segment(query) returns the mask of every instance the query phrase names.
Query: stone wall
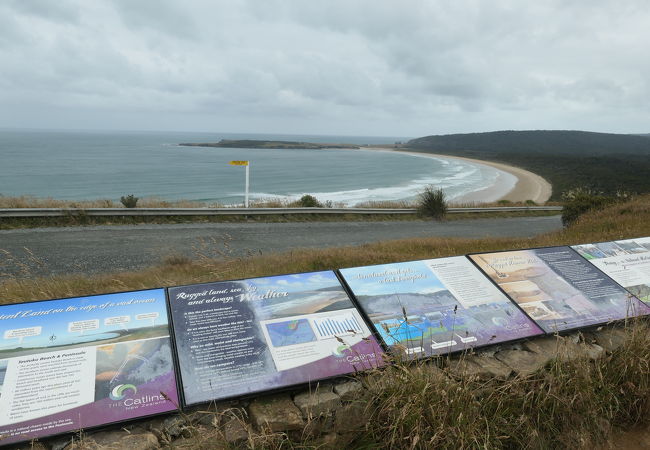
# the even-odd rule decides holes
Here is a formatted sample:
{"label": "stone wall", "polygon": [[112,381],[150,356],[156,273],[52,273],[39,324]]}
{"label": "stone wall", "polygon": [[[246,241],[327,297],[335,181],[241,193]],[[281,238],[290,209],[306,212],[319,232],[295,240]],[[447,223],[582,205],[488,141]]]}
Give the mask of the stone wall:
{"label": "stone wall", "polygon": [[[219,448],[256,446],[262,448],[269,439],[285,434],[299,441],[309,440],[325,448],[341,448],[354,439],[356,434],[365,424],[365,409],[368,403],[362,375],[316,384],[292,391],[258,396],[253,399],[218,403],[163,417],[139,421],[98,431],[89,431],[10,447],[60,450],[109,448],[143,450],[163,448]],[[530,374],[543,367],[554,358],[569,359],[584,357],[595,359],[618,348],[625,341],[626,331],[620,327],[607,327],[561,336],[542,337],[514,343],[497,345],[463,355],[433,359],[428,363],[432,370],[442,370],[447,376],[455,378],[469,376],[492,378],[504,378]]]}

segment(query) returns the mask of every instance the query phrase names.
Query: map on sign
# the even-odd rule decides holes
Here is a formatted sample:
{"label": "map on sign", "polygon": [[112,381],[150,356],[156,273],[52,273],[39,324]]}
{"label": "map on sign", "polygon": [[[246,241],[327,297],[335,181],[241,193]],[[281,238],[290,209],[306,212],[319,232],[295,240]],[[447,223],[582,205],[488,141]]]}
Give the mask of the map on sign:
{"label": "map on sign", "polygon": [[315,341],[316,337],[306,318],[299,320],[293,320],[285,322],[279,322],[271,323],[266,325],[273,347],[279,347],[303,343]]}

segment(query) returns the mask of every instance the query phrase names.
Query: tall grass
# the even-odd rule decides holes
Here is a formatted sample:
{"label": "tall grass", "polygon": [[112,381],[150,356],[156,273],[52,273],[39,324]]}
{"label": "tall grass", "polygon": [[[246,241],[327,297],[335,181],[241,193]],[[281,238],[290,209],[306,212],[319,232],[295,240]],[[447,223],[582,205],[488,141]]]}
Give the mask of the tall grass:
{"label": "tall grass", "polygon": [[487,380],[470,376],[454,377],[423,362],[389,367],[382,372],[364,378],[372,397],[367,409],[368,425],[358,438],[360,442],[385,448],[584,448],[605,442],[616,428],[628,428],[650,422],[650,330],[645,323],[635,323],[628,327],[628,337],[623,345],[610,355],[591,360],[586,354],[568,360],[560,354],[543,369],[529,376],[504,380],[492,379]]}
{"label": "tall grass", "polygon": [[[529,238],[471,239],[422,238],[388,241],[354,247],[345,247],[315,250],[299,249],[277,254],[255,255],[255,248],[249,257],[236,258],[226,252],[215,258],[196,257],[179,264],[163,264],[143,271],[102,275],[90,277],[72,275],[34,279],[23,277],[0,282],[0,302],[13,302],[97,293],[231,279],[348,267],[458,255],[469,253],[559,245],[567,245],[644,236],[650,236],[650,196],[644,196],[631,201],[614,205],[605,210],[586,214],[573,225],[560,231]],[[10,262],[9,255],[5,255],[2,260]]]}
{"label": "tall grass", "polygon": [[[52,199],[54,198],[40,198],[29,196],[6,196],[0,195],[0,208],[79,208],[83,209],[88,208],[120,208],[124,207],[120,202],[109,199],[83,200],[79,201]],[[165,200],[155,197],[146,197],[138,199],[137,206],[141,208],[189,208],[212,207],[222,207],[222,205],[217,203],[208,203],[186,200]]]}

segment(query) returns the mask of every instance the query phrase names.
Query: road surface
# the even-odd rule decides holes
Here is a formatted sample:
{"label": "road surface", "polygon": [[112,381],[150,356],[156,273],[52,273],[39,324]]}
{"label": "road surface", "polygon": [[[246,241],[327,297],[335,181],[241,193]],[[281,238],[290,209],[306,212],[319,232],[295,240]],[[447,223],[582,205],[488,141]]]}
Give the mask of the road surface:
{"label": "road surface", "polygon": [[386,240],[416,237],[457,237],[470,238],[493,237],[528,237],[562,228],[560,216],[540,216],[534,217],[496,218],[455,220],[446,222],[422,221],[249,223],[214,223],[102,226],[0,230],[0,279],[13,276],[28,277],[76,273],[91,274],[121,271],[131,271],[153,266],[160,263],[169,256],[182,255],[190,258],[234,256],[288,251],[299,248],[321,248],[356,245]]}

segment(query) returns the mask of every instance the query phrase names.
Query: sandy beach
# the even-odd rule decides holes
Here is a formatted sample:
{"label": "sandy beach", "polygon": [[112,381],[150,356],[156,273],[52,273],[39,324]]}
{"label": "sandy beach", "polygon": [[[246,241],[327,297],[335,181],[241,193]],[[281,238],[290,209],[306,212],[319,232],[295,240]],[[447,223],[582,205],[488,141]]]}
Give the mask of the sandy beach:
{"label": "sandy beach", "polygon": [[514,176],[517,180],[514,186],[511,190],[504,194],[498,192],[503,191],[503,187],[497,183],[484,189],[469,193],[459,198],[454,199],[452,203],[470,203],[474,202],[478,203],[498,200],[521,201],[531,200],[537,203],[545,203],[550,198],[552,191],[552,187],[550,183],[540,176],[531,172],[521,168],[500,163],[461,157],[438,154],[404,151],[377,147],[363,149],[378,151],[396,152],[421,157],[427,157],[447,159],[455,159],[473,163],[492,167]]}

